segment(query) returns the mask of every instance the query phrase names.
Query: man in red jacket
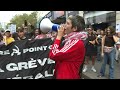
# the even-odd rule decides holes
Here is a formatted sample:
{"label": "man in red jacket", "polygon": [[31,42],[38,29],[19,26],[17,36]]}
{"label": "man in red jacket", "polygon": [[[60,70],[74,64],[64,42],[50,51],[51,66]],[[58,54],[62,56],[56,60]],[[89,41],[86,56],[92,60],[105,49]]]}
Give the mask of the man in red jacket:
{"label": "man in red jacket", "polygon": [[[60,26],[56,39],[54,42],[53,46],[52,44],[52,49],[50,50],[49,57],[50,58],[56,62],[55,70],[54,75],[56,79],[78,79],[80,78],[80,74],[79,73],[80,67],[83,63],[85,54],[85,48],[83,40],[85,40],[87,37],[87,35],[84,31],[85,24],[84,19],[83,17],[76,15],[78,16],[72,16],[68,17],[68,18],[65,24]],[[62,37],[66,38],[65,39],[63,42],[65,43],[64,46],[60,47],[60,45]]]}

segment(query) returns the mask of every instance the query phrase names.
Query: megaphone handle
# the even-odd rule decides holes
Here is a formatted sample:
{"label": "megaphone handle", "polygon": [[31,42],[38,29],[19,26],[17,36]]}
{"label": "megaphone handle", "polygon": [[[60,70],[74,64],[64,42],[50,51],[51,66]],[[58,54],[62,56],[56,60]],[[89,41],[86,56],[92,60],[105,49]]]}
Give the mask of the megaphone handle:
{"label": "megaphone handle", "polygon": [[55,24],[55,25],[52,26],[52,30],[57,32],[57,30],[58,30],[60,26],[59,26]]}

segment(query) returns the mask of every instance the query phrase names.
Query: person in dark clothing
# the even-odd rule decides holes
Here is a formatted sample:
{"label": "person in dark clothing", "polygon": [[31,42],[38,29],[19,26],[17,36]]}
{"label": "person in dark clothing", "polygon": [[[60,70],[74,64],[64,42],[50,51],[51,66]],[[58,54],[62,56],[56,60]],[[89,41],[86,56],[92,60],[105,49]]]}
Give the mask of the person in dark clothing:
{"label": "person in dark clothing", "polygon": [[18,35],[17,40],[28,40],[28,39],[25,35],[24,29],[20,28],[22,29],[18,29]]}
{"label": "person in dark clothing", "polygon": [[18,40],[18,34],[19,33],[15,32],[12,34],[12,38],[14,38],[14,40]]}
{"label": "person in dark clothing", "polygon": [[28,27],[27,26],[23,28],[25,35],[25,36],[27,39],[31,39],[32,35],[32,32],[28,32]]}
{"label": "person in dark clothing", "polygon": [[115,29],[111,26],[110,25],[107,29],[106,34],[102,39],[102,54],[101,54],[103,58],[103,63],[100,70],[100,74],[97,76],[100,77],[105,76],[105,70],[108,59],[109,61],[109,79],[114,79],[114,68],[115,54],[115,49],[114,45],[117,41],[118,43],[119,38],[116,36],[115,35]]}
{"label": "person in dark clothing", "polygon": [[95,62],[95,58],[97,55],[97,51],[96,38],[97,36],[93,34],[93,29],[92,28],[88,28],[88,37],[86,41],[87,41],[86,46],[86,57],[85,66],[83,70],[83,72],[86,72],[87,70],[87,66],[89,63],[88,62],[90,58],[91,56],[92,58],[92,66],[91,70],[94,72],[96,72],[96,69],[94,68]]}
{"label": "person in dark clothing", "polygon": [[33,37],[32,35],[31,40],[34,40],[36,37],[37,36],[41,34],[41,32],[39,28],[36,28],[33,32]]}

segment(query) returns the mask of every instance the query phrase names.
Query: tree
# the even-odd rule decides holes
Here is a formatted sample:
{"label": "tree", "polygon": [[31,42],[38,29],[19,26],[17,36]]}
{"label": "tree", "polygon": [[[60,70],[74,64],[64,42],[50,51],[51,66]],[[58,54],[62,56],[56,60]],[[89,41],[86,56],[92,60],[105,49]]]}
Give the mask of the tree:
{"label": "tree", "polygon": [[7,23],[6,27],[8,30],[8,28],[11,23]]}
{"label": "tree", "polygon": [[2,28],[0,28],[0,31],[5,30]]}
{"label": "tree", "polygon": [[0,31],[5,30],[2,28],[2,24],[0,22]]}
{"label": "tree", "polygon": [[[27,21],[28,27],[32,27],[30,26],[36,27],[37,19],[37,11],[35,11],[30,14],[29,15],[25,13],[21,15],[16,15],[11,19],[9,24],[12,23],[12,24],[16,24],[16,27],[21,27],[24,23],[25,19]],[[8,26],[8,25],[7,24],[7,26]],[[31,31],[31,30],[30,29],[30,31]]]}

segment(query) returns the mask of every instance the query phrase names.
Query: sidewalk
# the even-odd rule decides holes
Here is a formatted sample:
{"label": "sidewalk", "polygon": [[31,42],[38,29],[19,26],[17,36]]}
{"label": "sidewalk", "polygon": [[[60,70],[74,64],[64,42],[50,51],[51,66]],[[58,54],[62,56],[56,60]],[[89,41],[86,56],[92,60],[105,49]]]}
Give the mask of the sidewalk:
{"label": "sidewalk", "polygon": [[[92,63],[90,59],[87,72],[83,73],[82,76],[83,79],[108,79],[109,73],[109,65],[106,65],[106,68],[105,77],[97,77],[100,71],[100,70],[102,63],[102,62],[96,60],[95,67],[95,68],[97,72],[96,73],[92,71],[91,70],[92,64],[91,66]],[[114,79],[120,79],[120,61],[118,64],[115,60],[115,69],[114,67],[115,70],[114,75]]]}

